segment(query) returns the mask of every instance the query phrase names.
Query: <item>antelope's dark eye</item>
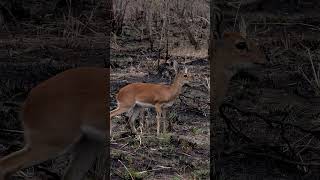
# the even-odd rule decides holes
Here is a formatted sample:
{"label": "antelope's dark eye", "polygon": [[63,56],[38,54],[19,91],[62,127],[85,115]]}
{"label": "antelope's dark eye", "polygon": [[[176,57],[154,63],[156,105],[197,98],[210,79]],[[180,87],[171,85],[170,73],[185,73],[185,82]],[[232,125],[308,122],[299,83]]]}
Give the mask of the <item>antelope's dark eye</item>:
{"label": "antelope's dark eye", "polygon": [[185,77],[187,77],[186,73],[184,76]]}
{"label": "antelope's dark eye", "polygon": [[236,48],[241,50],[248,49],[247,44],[246,42],[239,42],[235,44]]}

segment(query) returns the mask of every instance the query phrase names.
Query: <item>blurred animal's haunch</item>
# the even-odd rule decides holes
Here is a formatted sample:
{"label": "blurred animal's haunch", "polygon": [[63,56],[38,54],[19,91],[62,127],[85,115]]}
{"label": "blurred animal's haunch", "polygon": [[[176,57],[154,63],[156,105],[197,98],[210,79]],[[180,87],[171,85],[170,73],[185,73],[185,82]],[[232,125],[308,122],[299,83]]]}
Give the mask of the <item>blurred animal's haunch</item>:
{"label": "blurred animal's haunch", "polygon": [[90,169],[97,155],[104,150],[104,145],[107,129],[107,121],[106,102],[108,102],[108,96],[109,89],[107,79],[109,72],[109,68],[78,68],[65,71],[45,81],[32,89],[25,102],[22,109],[22,118],[24,130],[25,141],[25,145],[22,149],[0,159],[0,180],[3,180],[13,173],[21,169],[57,156],[69,150],[73,151],[73,158],[64,176],[65,180],[81,180],[86,172]]}

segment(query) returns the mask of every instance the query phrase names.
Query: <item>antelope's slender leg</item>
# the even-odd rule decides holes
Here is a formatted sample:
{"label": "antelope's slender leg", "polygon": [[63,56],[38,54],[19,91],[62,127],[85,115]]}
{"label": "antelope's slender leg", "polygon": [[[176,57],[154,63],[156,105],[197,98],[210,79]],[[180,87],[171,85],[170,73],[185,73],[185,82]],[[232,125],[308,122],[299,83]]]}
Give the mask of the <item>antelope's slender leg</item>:
{"label": "antelope's slender leg", "polygon": [[[149,126],[150,128],[150,123],[148,119],[149,118],[145,118],[145,125],[148,133],[149,131],[150,133],[150,129]],[[151,117],[150,109],[145,110],[147,111],[147,117]]]}
{"label": "antelope's slender leg", "polygon": [[171,131],[172,131],[173,127],[172,129],[172,119],[168,118],[170,119],[166,119],[168,120],[168,130]]}
{"label": "antelope's slender leg", "polygon": [[144,127],[146,130],[148,130],[145,128],[148,128],[144,126],[146,126],[145,121],[146,121],[145,114],[145,109],[144,108],[140,108],[140,110],[139,114],[141,118],[140,120],[140,124],[141,132]]}
{"label": "antelope's slender leg", "polygon": [[161,134],[160,133],[160,121],[162,112],[161,105],[160,104],[156,104],[155,107],[157,113],[156,117],[157,121],[157,135]]}
{"label": "antelope's slender leg", "polygon": [[166,133],[166,119],[167,121],[166,117],[167,109],[165,108],[164,107],[162,113],[162,117],[163,121],[162,119],[163,123],[163,133]]}
{"label": "antelope's slender leg", "polygon": [[129,122],[131,129],[132,133],[135,134],[137,133],[137,131],[135,127],[135,119],[139,116],[140,112],[140,108],[142,108],[136,105],[133,107],[132,107],[130,115]]}

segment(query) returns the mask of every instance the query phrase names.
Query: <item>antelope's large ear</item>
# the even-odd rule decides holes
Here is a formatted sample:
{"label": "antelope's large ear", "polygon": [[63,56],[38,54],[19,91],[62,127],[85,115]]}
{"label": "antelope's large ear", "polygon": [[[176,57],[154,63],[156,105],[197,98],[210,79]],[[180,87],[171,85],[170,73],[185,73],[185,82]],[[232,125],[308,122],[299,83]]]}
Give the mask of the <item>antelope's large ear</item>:
{"label": "antelope's large ear", "polygon": [[240,33],[242,37],[246,39],[247,37],[247,25],[244,18],[241,16],[241,21],[239,23]]}

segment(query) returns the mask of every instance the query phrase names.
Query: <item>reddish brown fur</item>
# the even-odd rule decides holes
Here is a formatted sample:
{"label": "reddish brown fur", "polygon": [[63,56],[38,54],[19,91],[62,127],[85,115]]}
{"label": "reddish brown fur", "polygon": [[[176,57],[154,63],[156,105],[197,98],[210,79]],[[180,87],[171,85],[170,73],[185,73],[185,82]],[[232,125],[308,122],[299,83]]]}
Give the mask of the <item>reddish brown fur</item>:
{"label": "reddish brown fur", "polygon": [[[174,80],[173,84],[169,85],[158,84],[144,83],[133,83],[126,86],[120,89],[117,96],[118,107],[114,110],[110,112],[110,128],[111,126],[111,119],[112,117],[131,110],[135,107],[137,101],[155,106],[157,113],[157,134],[159,134],[159,130],[160,126],[159,121],[161,115],[165,117],[165,110],[163,110],[163,105],[170,102],[174,101],[176,97],[180,94],[182,87],[185,81],[189,80],[191,78],[185,73],[179,73]],[[130,123],[133,133],[135,133],[134,123],[132,122],[135,119],[133,118]],[[185,74],[188,77],[184,77]],[[111,134],[111,127],[110,132]]]}
{"label": "reddish brown fur", "polygon": [[[13,173],[20,169],[31,165],[35,162],[41,162],[50,158],[54,157],[68,149],[71,145],[76,143],[84,134],[88,142],[75,145],[78,154],[72,165],[77,167],[70,167],[65,177],[67,179],[80,179],[82,174],[75,174],[75,169],[80,167],[85,169],[90,168],[90,163],[94,158],[97,148],[101,146],[103,135],[107,131],[106,120],[107,116],[106,109],[106,102],[108,102],[108,95],[109,89],[107,79],[109,75],[109,69],[105,68],[76,68],[61,73],[51,78],[32,89],[24,104],[22,114],[22,118],[24,126],[26,144],[24,148],[1,159],[0,162],[0,180],[3,180],[9,173]],[[86,149],[89,144],[97,146],[90,149]],[[87,164],[85,168],[80,163]],[[91,135],[90,130],[94,130]],[[88,152],[84,151],[91,150]]]}
{"label": "reddish brown fur", "polygon": [[131,105],[138,101],[154,105],[158,103],[160,104],[167,103],[176,98],[180,92],[180,88],[173,86],[157,84],[145,83],[133,83],[126,86],[120,90],[117,96],[117,100],[123,104],[127,105]]}

